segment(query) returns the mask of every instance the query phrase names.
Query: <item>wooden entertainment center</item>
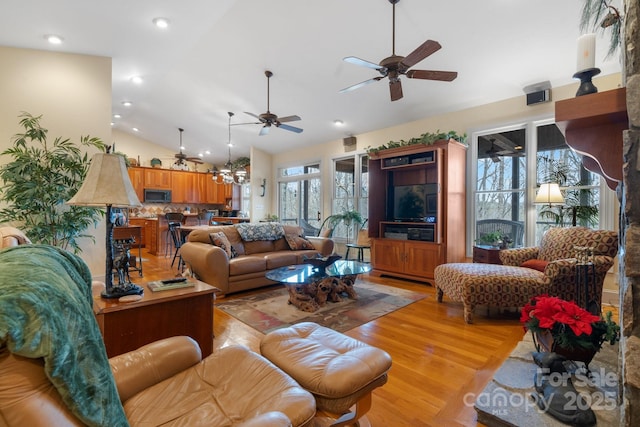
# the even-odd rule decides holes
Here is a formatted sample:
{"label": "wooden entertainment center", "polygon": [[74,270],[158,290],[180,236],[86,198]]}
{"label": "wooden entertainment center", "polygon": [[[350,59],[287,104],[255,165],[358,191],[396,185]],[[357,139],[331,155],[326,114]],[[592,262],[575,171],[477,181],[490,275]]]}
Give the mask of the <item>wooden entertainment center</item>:
{"label": "wooden entertainment center", "polygon": [[[466,146],[451,139],[438,141],[431,145],[419,144],[388,149],[370,153],[369,164],[369,184],[371,189],[385,189],[385,197],[369,197],[369,235],[372,239],[372,274],[379,276],[386,275],[426,282],[433,282],[435,266],[445,263],[465,261],[466,195],[465,181],[466,161]],[[416,189],[411,197],[417,199],[419,218],[408,218],[406,212],[402,212],[402,199],[395,193],[412,186]]]}

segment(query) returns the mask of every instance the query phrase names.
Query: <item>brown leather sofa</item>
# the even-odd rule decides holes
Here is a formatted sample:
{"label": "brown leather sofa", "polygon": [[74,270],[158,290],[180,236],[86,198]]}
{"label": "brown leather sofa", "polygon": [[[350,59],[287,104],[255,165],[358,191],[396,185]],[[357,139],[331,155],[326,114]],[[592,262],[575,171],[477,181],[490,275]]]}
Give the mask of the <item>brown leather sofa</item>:
{"label": "brown leather sofa", "polygon": [[[289,265],[301,264],[304,257],[327,256],[332,254],[334,247],[334,242],[330,238],[305,236],[313,245],[315,249],[299,250],[292,250],[284,237],[274,240],[243,241],[236,227],[232,225],[224,226],[213,226],[207,229],[194,230],[188,235],[187,242],[182,245],[180,252],[184,261],[198,279],[220,289],[222,294],[227,294],[274,284],[275,282],[265,278],[265,273],[269,270]],[[224,250],[211,243],[210,234],[215,232],[223,232],[237,253],[237,257],[229,258]],[[299,236],[303,234],[302,227],[283,225],[284,234]]]}

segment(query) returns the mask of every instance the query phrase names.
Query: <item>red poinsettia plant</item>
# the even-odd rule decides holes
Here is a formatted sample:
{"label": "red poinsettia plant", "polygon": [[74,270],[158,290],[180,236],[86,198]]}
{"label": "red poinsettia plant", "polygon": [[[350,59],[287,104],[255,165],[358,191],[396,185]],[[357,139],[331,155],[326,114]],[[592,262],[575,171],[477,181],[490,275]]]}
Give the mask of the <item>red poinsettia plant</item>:
{"label": "red poinsettia plant", "polygon": [[525,331],[530,330],[534,336],[547,331],[553,336],[553,345],[569,349],[589,349],[598,351],[606,341],[613,345],[620,339],[620,328],[612,319],[612,311],[607,312],[605,316],[595,315],[580,307],[575,302],[545,295],[535,297],[523,308],[520,321],[524,324]]}

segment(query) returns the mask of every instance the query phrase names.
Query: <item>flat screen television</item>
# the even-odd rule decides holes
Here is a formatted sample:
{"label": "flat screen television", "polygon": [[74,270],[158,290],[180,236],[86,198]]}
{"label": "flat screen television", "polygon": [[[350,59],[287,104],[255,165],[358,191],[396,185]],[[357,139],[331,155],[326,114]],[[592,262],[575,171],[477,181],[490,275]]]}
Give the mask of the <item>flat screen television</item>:
{"label": "flat screen television", "polygon": [[416,222],[435,222],[435,217],[437,213],[437,202],[438,184],[416,184],[414,185],[399,185],[393,187],[393,220],[397,221]]}

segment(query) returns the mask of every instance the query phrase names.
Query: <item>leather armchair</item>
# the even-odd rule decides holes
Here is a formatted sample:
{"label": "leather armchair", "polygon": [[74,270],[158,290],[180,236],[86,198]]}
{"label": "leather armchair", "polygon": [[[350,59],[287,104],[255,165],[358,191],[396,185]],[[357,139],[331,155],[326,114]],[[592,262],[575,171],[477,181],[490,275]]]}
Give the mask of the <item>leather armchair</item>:
{"label": "leather armchair", "polygon": [[[197,343],[189,337],[172,337],[146,345],[137,350],[117,356],[109,360],[119,394],[130,425],[168,425],[185,421],[188,425],[226,425],[279,427],[277,426],[304,425],[315,415],[315,403],[312,395],[303,389],[292,379],[261,356],[242,346],[226,347],[202,361]],[[65,405],[60,395],[45,374],[42,359],[34,359],[13,355],[4,346],[0,348],[0,426],[84,426]]]}
{"label": "leather armchair", "polygon": [[[314,397],[287,374],[265,358],[243,346],[230,346],[219,349],[202,361],[199,345],[189,337],[179,336],[157,341],[130,352],[108,359],[91,307],[91,277],[85,264],[76,255],[45,245],[24,245],[0,251],[0,399],[0,427],[17,426],[82,426],[86,424],[111,427],[164,425],[270,427],[306,425],[317,412]],[[0,244],[13,246],[21,240],[20,235],[4,239],[11,232],[3,235]],[[50,308],[59,306],[60,297],[64,300],[63,308],[51,313]],[[15,280],[17,265],[21,279]]]}

